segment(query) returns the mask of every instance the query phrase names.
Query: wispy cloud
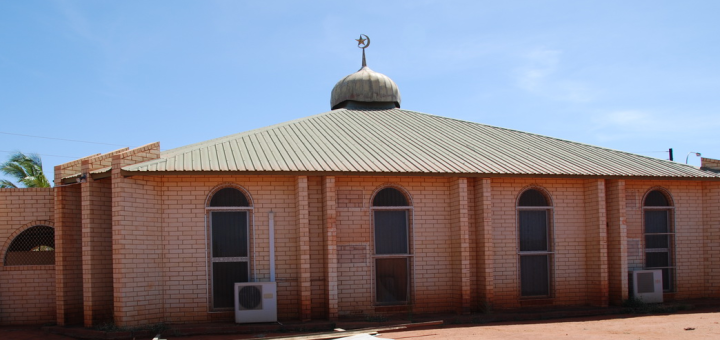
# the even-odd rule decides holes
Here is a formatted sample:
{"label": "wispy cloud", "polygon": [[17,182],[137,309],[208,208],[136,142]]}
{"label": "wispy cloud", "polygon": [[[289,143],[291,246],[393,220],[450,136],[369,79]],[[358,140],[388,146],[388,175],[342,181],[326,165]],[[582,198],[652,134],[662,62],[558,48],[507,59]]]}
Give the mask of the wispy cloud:
{"label": "wispy cloud", "polygon": [[517,85],[522,89],[531,93],[554,100],[574,102],[588,102],[593,100],[596,96],[593,90],[586,84],[580,81],[572,79],[564,79],[562,76],[561,57],[563,51],[545,48],[537,48],[524,55],[525,64],[515,70],[515,74]]}
{"label": "wispy cloud", "polygon": [[696,138],[701,135],[714,131],[720,127],[720,117],[696,115],[688,113],[686,117],[693,117],[686,119],[679,119],[677,115],[641,110],[619,110],[595,114],[591,120],[593,126],[590,130],[598,139],[604,141],[630,139],[646,136],[673,135],[680,139],[684,136]]}

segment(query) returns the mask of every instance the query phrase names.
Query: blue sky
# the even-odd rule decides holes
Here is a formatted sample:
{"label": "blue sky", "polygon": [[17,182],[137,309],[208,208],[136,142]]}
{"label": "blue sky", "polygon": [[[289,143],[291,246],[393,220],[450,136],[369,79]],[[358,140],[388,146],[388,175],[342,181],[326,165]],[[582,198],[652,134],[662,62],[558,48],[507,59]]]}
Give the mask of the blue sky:
{"label": "blue sky", "polygon": [[[392,78],[401,89],[401,108],[541,134],[666,159],[668,147],[675,149],[675,160],[684,163],[688,152],[701,152],[704,157],[720,158],[720,21],[720,1],[361,1],[92,1],[0,0],[0,160],[15,150],[39,153],[50,176],[54,166],[83,156],[160,141],[164,150],[328,111],[331,89],[339,79],[360,69],[361,53],[354,40],[362,33],[372,38],[367,53],[369,67]],[[699,158],[691,155],[688,164],[699,165]],[[58,139],[87,141],[95,143],[72,142]]]}

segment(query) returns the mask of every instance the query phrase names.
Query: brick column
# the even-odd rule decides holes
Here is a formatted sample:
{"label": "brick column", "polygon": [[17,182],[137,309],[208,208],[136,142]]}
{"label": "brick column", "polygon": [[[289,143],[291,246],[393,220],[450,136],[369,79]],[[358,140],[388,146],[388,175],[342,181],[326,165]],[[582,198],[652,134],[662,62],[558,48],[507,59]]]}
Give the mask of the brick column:
{"label": "brick column", "polygon": [[298,234],[299,282],[300,292],[300,320],[307,321],[311,319],[311,307],[312,303],[311,298],[312,289],[311,284],[311,266],[310,255],[311,249],[310,245],[308,187],[308,181],[307,176],[297,176],[296,181],[296,219]]}
{"label": "brick column", "polygon": [[456,178],[451,180],[451,196],[450,205],[453,230],[452,229],[453,255],[453,269],[455,280],[454,286],[458,293],[459,305],[458,312],[464,314],[470,313],[471,292],[470,279],[470,265],[471,261],[470,257],[469,226],[467,178]]}
{"label": "brick column", "polygon": [[491,179],[487,178],[475,179],[475,212],[477,230],[478,268],[478,292],[481,308],[486,312],[490,310],[494,301],[494,280],[493,241],[492,218]]}
{"label": "brick column", "polygon": [[336,197],[335,176],[327,176],[323,178],[323,213],[325,229],[326,259],[326,289],[328,308],[328,320],[336,320],[338,317],[338,270],[337,247],[336,222]]}
{"label": "brick column", "polygon": [[607,245],[609,296],[609,303],[618,305],[628,298],[628,274],[627,251],[626,199],[625,180],[606,180],[606,199],[607,221]]}
{"label": "brick column", "polygon": [[61,178],[67,175],[58,165],[55,169],[55,209],[54,218],[55,222],[56,256],[55,268],[56,274],[56,300],[57,324],[62,326],[83,324],[83,305],[81,233],[81,189],[79,184],[61,186]]}
{"label": "brick column", "polygon": [[591,305],[605,307],[608,305],[608,269],[607,246],[607,222],[605,184],[604,180],[598,179],[592,179],[586,181],[585,188],[585,214],[586,236],[586,281],[588,284],[588,301]]}
{"label": "brick column", "polygon": [[[83,289],[84,323],[85,327],[91,327],[95,324],[112,321],[113,309],[112,252],[112,219],[110,182],[109,178],[98,181],[93,180],[92,176],[88,175],[85,182],[81,184],[82,208],[82,267]],[[82,173],[89,174],[93,167],[99,164],[92,164],[90,160],[83,160],[82,165]]]}

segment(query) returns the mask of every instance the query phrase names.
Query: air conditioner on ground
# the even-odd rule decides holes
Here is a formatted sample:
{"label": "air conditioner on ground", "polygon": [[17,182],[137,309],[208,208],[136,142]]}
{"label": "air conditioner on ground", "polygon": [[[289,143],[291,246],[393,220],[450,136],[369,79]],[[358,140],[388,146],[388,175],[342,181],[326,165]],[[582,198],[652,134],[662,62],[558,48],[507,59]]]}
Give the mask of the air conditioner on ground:
{"label": "air conditioner on ground", "polygon": [[242,283],[235,283],[234,296],[235,294],[235,319],[236,323],[277,322],[277,316],[276,282],[244,282]]}
{"label": "air conditioner on ground", "polygon": [[632,295],[631,297],[638,299],[646,303],[663,303],[663,293],[662,270],[636,270],[631,272],[629,276],[630,280],[629,284]]}

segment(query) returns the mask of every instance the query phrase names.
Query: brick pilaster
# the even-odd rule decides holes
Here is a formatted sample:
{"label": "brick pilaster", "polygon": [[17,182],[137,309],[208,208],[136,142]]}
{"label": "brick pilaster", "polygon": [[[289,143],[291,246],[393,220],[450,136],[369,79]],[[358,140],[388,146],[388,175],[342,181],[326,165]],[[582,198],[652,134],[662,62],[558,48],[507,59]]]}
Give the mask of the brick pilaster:
{"label": "brick pilaster", "polygon": [[586,281],[588,285],[588,301],[591,305],[604,307],[608,305],[608,270],[607,247],[607,222],[605,184],[604,180],[592,179],[586,181],[585,190],[585,210],[586,242],[587,246],[586,255]]}
{"label": "brick pilaster", "polygon": [[455,284],[458,296],[458,312],[464,314],[470,313],[471,292],[470,279],[470,265],[471,261],[470,256],[468,200],[468,183],[467,178],[456,178],[451,180],[451,197],[450,204],[453,228],[452,235],[453,249],[452,249],[454,276],[456,280]]}
{"label": "brick pilaster", "polygon": [[299,277],[300,297],[300,319],[306,321],[311,319],[312,307],[311,295],[312,291],[311,280],[311,256],[309,220],[308,183],[307,176],[297,176],[296,181],[296,212],[298,236]]}
{"label": "brick pilaster", "polygon": [[492,203],[491,186],[492,182],[490,178],[475,179],[475,212],[477,231],[478,267],[478,281],[479,297],[481,308],[487,311],[492,308],[494,300],[494,262],[492,210]]}
{"label": "brick pilaster", "polygon": [[337,195],[334,176],[327,176],[323,178],[323,206],[325,230],[326,258],[327,256],[326,265],[326,289],[328,308],[328,319],[335,320],[338,318],[338,268],[337,245],[336,218],[336,197]]}
{"label": "brick pilaster", "polygon": [[[55,269],[56,273],[56,302],[57,324],[61,326],[83,324],[82,275],[81,226],[81,192],[79,184],[66,185],[62,186],[61,178],[69,172],[58,165],[55,169],[55,210],[54,217],[55,223],[56,255]],[[77,171],[81,170],[78,163]]]}
{"label": "brick pilaster", "polygon": [[91,170],[105,166],[105,162],[100,159],[95,162],[91,160],[84,160],[82,164],[82,173],[87,174],[85,182],[81,184],[82,208],[82,264],[84,323],[85,327],[90,327],[96,324],[112,321],[113,309],[112,253],[112,220],[110,182],[110,178],[96,181],[89,175]]}
{"label": "brick pilaster", "polygon": [[627,234],[626,193],[624,180],[606,180],[606,187],[607,230],[607,245],[609,296],[609,303],[617,305],[628,298],[628,272],[627,249]]}

